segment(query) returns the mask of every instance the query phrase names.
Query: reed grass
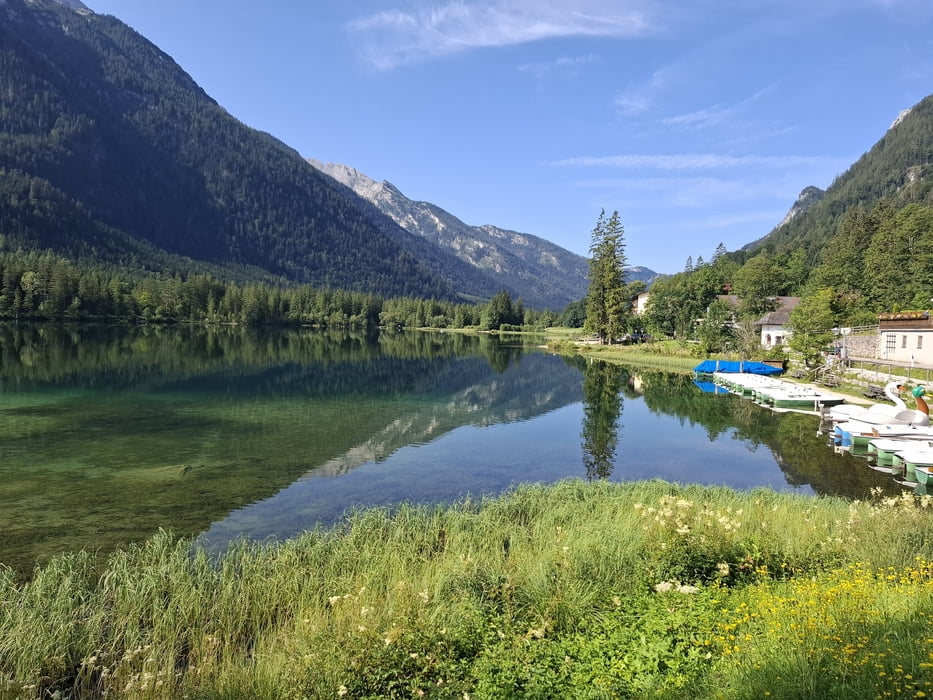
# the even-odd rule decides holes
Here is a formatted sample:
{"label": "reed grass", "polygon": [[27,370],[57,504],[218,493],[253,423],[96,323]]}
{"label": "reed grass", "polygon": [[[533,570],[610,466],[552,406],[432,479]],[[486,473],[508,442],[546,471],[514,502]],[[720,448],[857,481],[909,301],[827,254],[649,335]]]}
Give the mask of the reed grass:
{"label": "reed grass", "polygon": [[0,570],[0,698],[379,698],[726,697],[923,697],[933,658],[932,521],[927,497],[878,498],[859,503],[758,490],[751,492],[650,481],[621,484],[568,481],[549,486],[528,485],[501,497],[450,506],[363,510],[351,513],[339,528],[317,531],[272,546],[241,542],[216,557],[164,532],[101,560],[86,552],[59,557],[19,582],[8,568]]}

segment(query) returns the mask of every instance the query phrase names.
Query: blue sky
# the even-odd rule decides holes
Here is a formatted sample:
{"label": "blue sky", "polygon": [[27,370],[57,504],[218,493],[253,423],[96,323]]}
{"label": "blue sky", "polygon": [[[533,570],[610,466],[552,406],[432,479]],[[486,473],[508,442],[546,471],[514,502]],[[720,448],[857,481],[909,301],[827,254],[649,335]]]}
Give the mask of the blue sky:
{"label": "blue sky", "polygon": [[307,157],[347,164],[377,180],[389,180],[411,199],[433,202],[471,225],[490,224],[537,235],[585,256],[599,211],[620,211],[629,262],[667,273],[683,270],[687,257],[709,259],[720,242],[732,251],[770,232],[808,184],[826,188],[881,137],[899,113],[933,92],[933,4],[928,0],[288,0],[210,2],[202,0],[84,0],[92,10],[120,18],[168,53],[213,97],[241,122],[276,136]]}

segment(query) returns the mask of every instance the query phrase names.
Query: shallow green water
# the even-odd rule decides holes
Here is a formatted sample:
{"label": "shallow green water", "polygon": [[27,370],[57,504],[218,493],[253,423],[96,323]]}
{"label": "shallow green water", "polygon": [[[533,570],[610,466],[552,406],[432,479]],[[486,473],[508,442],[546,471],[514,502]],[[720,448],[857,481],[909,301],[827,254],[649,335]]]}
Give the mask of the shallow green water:
{"label": "shallow green water", "polygon": [[835,455],[817,435],[814,417],[774,414],[735,397],[705,395],[687,378],[655,372],[645,374],[555,356],[486,336],[410,333],[369,337],[301,330],[267,331],[198,328],[6,326],[0,334],[0,561],[24,573],[54,554],[84,547],[106,552],[126,542],[142,540],[161,528],[221,545],[233,537],[285,537],[307,528],[337,522],[348,507],[413,502],[442,502],[500,492],[519,482],[580,478],[640,479],[649,478],[864,497],[873,485],[896,491],[892,482],[848,455]]}

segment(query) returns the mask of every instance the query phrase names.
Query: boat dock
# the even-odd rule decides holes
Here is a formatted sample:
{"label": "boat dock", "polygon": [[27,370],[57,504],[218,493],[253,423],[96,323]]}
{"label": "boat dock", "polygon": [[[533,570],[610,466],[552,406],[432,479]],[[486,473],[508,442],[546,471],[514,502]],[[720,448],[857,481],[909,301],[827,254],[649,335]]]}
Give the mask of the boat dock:
{"label": "boat dock", "polygon": [[713,372],[713,382],[727,388],[733,393],[746,397],[752,398],[757,402],[777,410],[792,410],[810,412],[819,415],[824,407],[837,405],[845,402],[845,396],[838,393],[779,379],[775,377],[741,373],[729,373]]}

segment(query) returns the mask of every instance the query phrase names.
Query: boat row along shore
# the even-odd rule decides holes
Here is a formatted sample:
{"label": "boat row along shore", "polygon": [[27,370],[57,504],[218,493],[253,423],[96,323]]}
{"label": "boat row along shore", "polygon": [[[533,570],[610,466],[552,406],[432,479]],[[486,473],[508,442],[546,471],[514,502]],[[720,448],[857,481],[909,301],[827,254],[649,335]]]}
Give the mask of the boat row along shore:
{"label": "boat row along shore", "polygon": [[[884,386],[884,395],[891,403],[875,403],[867,405],[847,403],[845,395],[811,386],[783,380],[776,376],[781,370],[771,371],[751,362],[727,363],[720,361],[708,361],[695,368],[697,385],[705,391],[728,392],[742,396],[772,410],[810,413],[820,417],[820,434],[828,434],[833,449],[868,458],[871,469],[892,475],[898,483],[921,494],[933,494],[933,427],[930,423],[929,408],[925,400],[926,388],[918,384],[908,389],[906,380],[892,380]],[[902,396],[905,391],[916,403],[916,408],[909,408]]]}

